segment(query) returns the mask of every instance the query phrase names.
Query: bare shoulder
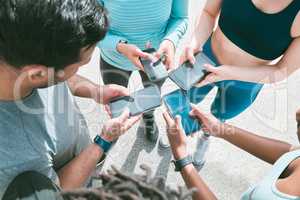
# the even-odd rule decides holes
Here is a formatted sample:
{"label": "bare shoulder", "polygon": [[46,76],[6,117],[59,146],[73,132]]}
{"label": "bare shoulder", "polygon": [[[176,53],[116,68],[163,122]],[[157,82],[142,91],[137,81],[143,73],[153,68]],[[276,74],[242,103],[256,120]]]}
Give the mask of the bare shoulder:
{"label": "bare shoulder", "polygon": [[300,159],[297,159],[293,161],[289,166],[288,175],[289,173],[288,177],[281,179],[278,180],[276,184],[278,190],[286,194],[292,195],[295,196],[300,196],[300,186],[299,188],[300,182]]}
{"label": "bare shoulder", "polygon": [[295,19],[292,27],[291,32],[292,37],[297,38],[295,37],[300,37],[300,11],[299,11]]}

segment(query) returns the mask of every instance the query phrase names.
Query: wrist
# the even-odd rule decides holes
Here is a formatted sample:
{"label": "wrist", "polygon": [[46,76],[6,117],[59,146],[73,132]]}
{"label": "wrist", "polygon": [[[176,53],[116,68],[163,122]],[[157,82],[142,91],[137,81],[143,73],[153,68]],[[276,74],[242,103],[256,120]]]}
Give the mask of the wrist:
{"label": "wrist", "polygon": [[220,138],[226,140],[228,140],[230,136],[234,135],[235,133],[235,128],[232,126],[225,123],[221,123],[220,126],[220,132],[218,136]]}
{"label": "wrist", "polygon": [[126,48],[127,44],[128,43],[122,42],[120,41],[117,45],[117,51],[122,54],[125,54],[123,53],[125,48]]}
{"label": "wrist", "polygon": [[187,154],[186,150],[178,149],[179,150],[174,150],[173,152],[173,156],[175,160],[179,160],[184,158],[188,156],[188,152]]}
{"label": "wrist", "polygon": [[91,152],[93,152],[94,157],[98,160],[101,158],[104,152],[104,151],[100,146],[95,143],[93,143],[92,145],[91,143],[90,149],[91,147]]}
{"label": "wrist", "polygon": [[101,148],[105,154],[106,153],[110,150],[110,149],[112,146],[112,142],[108,141],[107,139],[102,136],[97,135],[94,139],[94,144]]}
{"label": "wrist", "polygon": [[169,39],[164,39],[162,43],[162,44],[165,43],[168,45],[172,46],[172,47],[175,53],[176,49],[176,46],[173,41],[172,41]]}
{"label": "wrist", "polygon": [[101,138],[108,142],[112,142],[116,139],[110,134],[106,133],[102,133],[100,136]]}
{"label": "wrist", "polygon": [[95,102],[100,103],[101,103],[101,96],[102,96],[101,94],[102,86],[95,84],[93,84],[93,87],[92,91],[97,91],[95,92],[96,93],[92,92],[92,96],[91,97]]}
{"label": "wrist", "polygon": [[171,161],[174,163],[175,167],[175,171],[179,172],[180,170],[181,172],[186,168],[187,168],[192,165],[193,165],[193,159],[191,155],[187,155],[187,156],[177,160],[178,159]]}

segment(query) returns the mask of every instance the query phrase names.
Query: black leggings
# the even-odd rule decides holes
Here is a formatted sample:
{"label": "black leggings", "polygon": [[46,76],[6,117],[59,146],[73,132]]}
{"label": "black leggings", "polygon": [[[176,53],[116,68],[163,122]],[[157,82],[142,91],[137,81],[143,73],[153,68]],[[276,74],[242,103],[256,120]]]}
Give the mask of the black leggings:
{"label": "black leggings", "polygon": [[[101,73],[103,81],[105,85],[110,84],[115,84],[120,85],[126,87],[128,86],[129,79],[132,73],[132,71],[126,71],[111,65],[106,62],[101,58],[100,62],[101,68]],[[144,87],[146,87],[154,84],[149,80],[147,76],[143,71],[139,71],[142,81]],[[154,83],[160,88],[158,89],[160,89],[165,80]]]}
{"label": "black leggings", "polygon": [[[110,84],[115,84],[120,85],[126,87],[128,86],[129,79],[132,73],[132,71],[128,71],[115,67],[111,65],[106,62],[101,58],[100,63],[101,67],[101,73],[103,81],[105,85]],[[143,71],[139,71],[142,81],[144,87],[147,87],[153,85],[157,85],[161,91],[161,87],[165,81],[166,80],[159,81],[155,83],[151,82]],[[144,117],[149,118],[153,117],[153,112],[155,111],[150,111],[145,114],[144,113]]]}

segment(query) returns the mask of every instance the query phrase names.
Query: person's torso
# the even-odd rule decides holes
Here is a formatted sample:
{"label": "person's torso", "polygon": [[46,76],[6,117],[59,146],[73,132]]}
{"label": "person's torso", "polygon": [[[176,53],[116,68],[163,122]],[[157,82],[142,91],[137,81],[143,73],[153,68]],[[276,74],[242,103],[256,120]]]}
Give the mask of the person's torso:
{"label": "person's torso", "polygon": [[56,177],[55,170],[60,168],[70,160],[76,150],[75,144],[78,137],[85,135],[86,137],[88,131],[84,120],[82,116],[77,110],[75,101],[65,82],[61,84],[44,89],[35,90],[30,96],[21,101],[15,102],[0,102],[0,161],[0,197],[9,182],[17,175],[25,171],[33,170],[44,174],[55,181]]}
{"label": "person's torso", "polygon": [[284,155],[274,164],[273,168],[269,174],[258,184],[254,187],[250,188],[248,191],[243,194],[241,199],[244,200],[300,200],[300,197],[297,197],[280,192],[276,186],[276,183],[282,174],[293,161],[300,157],[300,150],[292,152],[291,152]]}
{"label": "person's torso", "polygon": [[[284,8],[276,13],[270,14],[264,12],[257,7],[252,0],[242,0],[238,1],[230,0],[223,0],[221,8],[221,12],[219,20],[219,26],[214,37],[216,41],[214,43],[216,54],[219,54],[219,59],[222,60],[224,64],[238,64],[234,62],[242,62],[239,64],[252,65],[258,64],[256,65],[264,64],[277,58],[283,55],[293,40],[291,34],[291,30],[296,17],[300,10],[300,1],[294,0]],[[237,57],[243,58],[238,61],[235,61]],[[221,55],[221,50],[224,55]]]}
{"label": "person's torso", "polygon": [[[145,49],[145,46],[148,41],[151,42],[154,48],[158,48],[162,40],[165,36],[169,20],[171,15],[172,9],[173,0],[148,0],[144,1],[140,0],[104,0],[104,6],[108,12],[109,19],[110,25],[109,31],[113,34],[126,38],[130,44],[136,44],[141,50]],[[133,65],[129,60],[119,54],[115,54],[111,55],[111,52],[106,52],[105,50],[101,50],[103,54],[120,65],[124,65],[132,69]]]}

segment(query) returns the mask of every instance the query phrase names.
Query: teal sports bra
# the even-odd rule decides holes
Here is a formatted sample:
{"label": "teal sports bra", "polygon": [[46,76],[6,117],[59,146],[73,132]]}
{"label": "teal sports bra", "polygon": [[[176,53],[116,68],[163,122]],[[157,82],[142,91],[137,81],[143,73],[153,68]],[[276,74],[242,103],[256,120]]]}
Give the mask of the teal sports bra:
{"label": "teal sports bra", "polygon": [[298,158],[300,158],[300,150],[297,150],[283,155],[274,165],[272,170],[271,171],[259,184],[254,187],[250,188],[248,191],[243,194],[241,200],[300,200],[300,197],[296,197],[291,195],[285,194],[281,192],[277,189],[276,184],[277,181],[281,175],[289,165],[290,163]]}
{"label": "teal sports bra", "polygon": [[223,0],[219,22],[220,28],[227,38],[239,47],[250,54],[262,59],[269,60],[273,60],[283,55],[290,45],[293,40],[291,33],[291,29],[296,16],[300,10],[300,0],[294,0],[283,10],[273,14],[268,14],[258,9],[252,1],[253,0]]}

